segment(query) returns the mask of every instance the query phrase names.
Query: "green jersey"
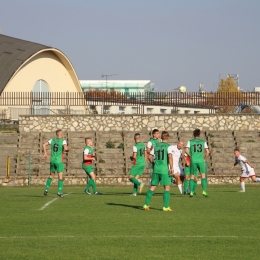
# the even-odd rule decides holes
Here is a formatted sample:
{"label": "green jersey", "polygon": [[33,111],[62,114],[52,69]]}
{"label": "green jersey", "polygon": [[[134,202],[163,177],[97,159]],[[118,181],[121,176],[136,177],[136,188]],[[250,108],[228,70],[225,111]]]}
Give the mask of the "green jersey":
{"label": "green jersey", "polygon": [[145,159],[145,152],[146,148],[144,143],[140,142],[136,143],[133,147],[133,152],[137,153],[136,154],[136,160],[134,165],[144,165],[146,164]]}
{"label": "green jersey", "polygon": [[189,141],[186,147],[188,147],[190,152],[191,160],[193,162],[199,162],[203,161],[204,163],[204,153],[206,148],[208,148],[207,143],[203,140],[199,138],[195,138]]}
{"label": "green jersey", "polygon": [[92,160],[86,160],[84,159],[84,155],[87,155],[88,158],[93,158],[93,154],[94,154],[93,148],[89,146],[85,146],[83,153],[83,165],[88,166],[88,165],[92,165]]}
{"label": "green jersey", "polygon": [[65,140],[61,138],[54,138],[48,141],[51,146],[51,157],[50,162],[53,163],[63,163],[63,146],[68,144],[67,143],[66,140]]}
{"label": "green jersey", "polygon": [[154,170],[153,172],[157,174],[169,174],[169,166],[168,154],[171,153],[170,148],[170,144],[163,142],[161,142],[155,146],[151,154],[154,155]]}
{"label": "green jersey", "polygon": [[157,144],[161,143],[161,140],[159,139],[150,138],[149,143],[148,141],[147,148],[148,148],[152,150]]}

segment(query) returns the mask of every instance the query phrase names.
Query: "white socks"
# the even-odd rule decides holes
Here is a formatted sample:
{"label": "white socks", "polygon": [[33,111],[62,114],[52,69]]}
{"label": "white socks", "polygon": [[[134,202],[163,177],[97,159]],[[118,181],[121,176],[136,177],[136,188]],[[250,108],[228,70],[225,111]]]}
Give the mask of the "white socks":
{"label": "white socks", "polygon": [[182,195],[182,184],[179,184],[178,187],[179,190]]}
{"label": "white socks", "polygon": [[260,178],[256,178],[255,180],[256,182],[260,182]]}
{"label": "white socks", "polygon": [[241,183],[241,188],[244,193],[245,191],[245,182],[241,182],[240,185]]}

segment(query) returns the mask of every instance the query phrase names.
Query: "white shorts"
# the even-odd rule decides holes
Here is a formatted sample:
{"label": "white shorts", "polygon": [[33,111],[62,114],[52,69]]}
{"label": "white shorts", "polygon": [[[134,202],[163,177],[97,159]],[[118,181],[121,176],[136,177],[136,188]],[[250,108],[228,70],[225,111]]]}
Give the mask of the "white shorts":
{"label": "white shorts", "polygon": [[244,171],[242,171],[241,177],[247,178],[248,177],[254,176],[255,174],[255,172],[253,168],[251,169],[250,169],[248,173]]}
{"label": "white shorts", "polygon": [[184,175],[183,169],[178,165],[173,165],[173,173],[176,174],[180,175],[180,176]]}

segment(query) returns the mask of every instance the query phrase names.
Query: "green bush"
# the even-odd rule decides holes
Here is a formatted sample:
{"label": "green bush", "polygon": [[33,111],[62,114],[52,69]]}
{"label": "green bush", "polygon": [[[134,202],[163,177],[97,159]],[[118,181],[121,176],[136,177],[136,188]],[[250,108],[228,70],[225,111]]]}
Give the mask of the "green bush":
{"label": "green bush", "polygon": [[115,148],[115,144],[110,140],[107,142],[106,143],[106,148]]}

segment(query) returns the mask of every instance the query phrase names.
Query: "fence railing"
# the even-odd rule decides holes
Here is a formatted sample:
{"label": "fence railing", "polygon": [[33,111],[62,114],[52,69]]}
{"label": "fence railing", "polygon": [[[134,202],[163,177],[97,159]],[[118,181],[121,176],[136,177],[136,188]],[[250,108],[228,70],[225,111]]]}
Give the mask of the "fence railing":
{"label": "fence railing", "polygon": [[102,105],[135,105],[172,106],[196,106],[200,107],[225,106],[238,106],[242,103],[246,103],[260,106],[260,93],[256,92],[247,92],[243,93],[239,92],[228,93],[209,93],[191,92],[187,93],[171,92],[147,92],[143,93],[139,92],[123,94],[112,91],[106,91],[102,93],[96,93],[91,91],[89,92],[21,92],[3,92],[0,96],[0,106],[59,106],[63,107],[70,106],[75,106],[100,105],[102,102]]}

